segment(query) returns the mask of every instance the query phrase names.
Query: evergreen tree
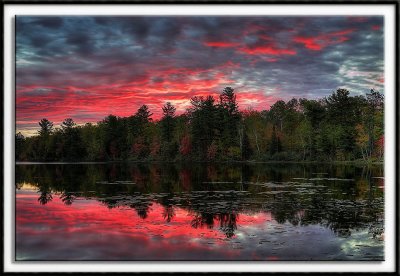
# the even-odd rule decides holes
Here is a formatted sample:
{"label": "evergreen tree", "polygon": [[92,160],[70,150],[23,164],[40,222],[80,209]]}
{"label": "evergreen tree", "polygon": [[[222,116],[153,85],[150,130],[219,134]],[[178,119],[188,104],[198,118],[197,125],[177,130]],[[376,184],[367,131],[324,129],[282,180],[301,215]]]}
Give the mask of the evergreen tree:
{"label": "evergreen tree", "polygon": [[62,130],[65,132],[71,131],[72,129],[76,124],[73,120],[72,118],[68,118],[64,120],[61,125]]}
{"label": "evergreen tree", "polygon": [[190,121],[191,127],[192,141],[193,149],[195,153],[195,157],[200,160],[207,160],[207,152],[212,143],[214,139],[218,139],[219,132],[217,127],[219,123],[217,119],[218,112],[217,108],[214,103],[215,101],[212,96],[207,96],[206,98],[200,97],[192,97],[191,102],[193,107],[189,111]]}
{"label": "evergreen tree", "polygon": [[175,121],[174,119],[176,108],[169,102],[167,102],[162,108],[163,112],[163,116],[161,120],[162,136],[165,141],[170,142],[172,138],[175,125]]}
{"label": "evergreen tree", "polygon": [[51,138],[50,136],[53,132],[53,123],[48,120],[49,119],[43,118],[39,123],[40,128],[39,133],[39,137],[37,143],[37,149],[35,149],[36,153],[35,152],[34,157],[35,155],[38,161],[48,161],[52,158],[50,156],[52,152],[51,151]]}
{"label": "evergreen tree", "polygon": [[224,148],[228,148],[234,146],[238,147],[238,142],[236,136],[238,131],[238,127],[241,117],[236,100],[236,96],[233,89],[230,87],[225,87],[220,96],[220,100],[218,108],[220,112],[220,116],[218,128],[221,134],[221,138]]}
{"label": "evergreen tree", "polygon": [[41,136],[45,136],[50,135],[53,131],[53,122],[50,122],[48,119],[44,118],[39,122],[40,128],[39,133]]}
{"label": "evergreen tree", "polygon": [[147,105],[142,105],[137,111],[135,115],[136,119],[137,117],[141,123],[146,123],[152,120],[151,117],[153,115],[150,111]]}
{"label": "evergreen tree", "polygon": [[361,109],[360,102],[357,98],[349,96],[350,92],[345,89],[339,89],[331,95],[325,99],[326,104],[327,116],[327,122],[326,126],[331,125],[335,125],[335,129],[338,128],[334,133],[339,133],[338,144],[338,148],[342,153],[346,152],[347,157],[352,156],[355,149],[356,143],[356,127],[357,123],[360,119],[361,115]]}
{"label": "evergreen tree", "polygon": [[154,115],[150,111],[147,105],[142,105],[137,111],[134,116],[131,116],[128,120],[128,142],[130,143],[131,155],[135,158],[143,159],[149,156],[150,150],[151,139],[150,134],[150,123],[152,120],[151,116]]}
{"label": "evergreen tree", "polygon": [[[273,158],[284,158],[292,160],[350,160],[358,158],[368,160],[375,158],[380,160],[383,156],[384,140],[384,122],[383,95],[376,91],[372,90],[364,96],[351,96],[347,89],[339,89],[326,98],[318,100],[292,99],[287,102],[278,100],[269,110],[258,111],[248,110],[240,112],[234,91],[231,87],[226,87],[221,94],[217,103],[212,96],[191,98],[191,106],[184,115],[175,116],[176,108],[170,103],[166,103],[162,109],[163,115],[160,121],[153,121],[148,106],[143,104],[134,115],[125,118],[109,115],[96,124],[89,123],[83,126],[77,126],[71,118],[64,119],[60,128],[54,129],[52,122],[45,118],[40,121],[38,135],[25,138],[20,132],[15,135],[16,160],[47,161],[60,161],[64,160],[83,161],[119,160],[132,159],[173,160],[177,157],[186,160],[249,160],[251,157],[261,161],[266,152]],[[284,150],[284,154],[275,155]]]}
{"label": "evergreen tree", "polygon": [[[370,158],[373,154],[376,142],[381,136],[381,131],[380,131],[383,127],[383,115],[379,119],[379,114],[383,112],[384,96],[377,91],[373,90],[369,91],[371,92],[366,94],[366,101],[367,105],[364,111],[364,123],[368,139],[367,150],[367,156]],[[378,133],[375,132],[378,128]]]}

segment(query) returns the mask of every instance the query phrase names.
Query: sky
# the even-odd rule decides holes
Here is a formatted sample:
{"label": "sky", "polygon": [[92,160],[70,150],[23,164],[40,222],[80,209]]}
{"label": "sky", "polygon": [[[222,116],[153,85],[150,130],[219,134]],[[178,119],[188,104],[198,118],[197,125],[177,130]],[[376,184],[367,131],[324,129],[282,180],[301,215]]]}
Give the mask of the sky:
{"label": "sky", "polygon": [[148,105],[155,121],[160,118],[163,104],[170,101],[177,109],[177,114],[183,113],[190,105],[190,98],[194,96],[219,95],[226,86],[234,88],[240,109],[266,110],[278,100],[289,100],[293,98],[319,99],[329,95],[339,88],[346,88],[354,95],[366,95],[372,88],[384,94],[384,54],[383,17],[377,16],[359,17],[337,16],[305,17],[284,17],[280,16],[246,17],[235,16],[141,17],[39,16],[17,16],[16,21],[16,131],[28,136],[37,134],[41,118],[48,118],[57,128],[65,118],[71,118],[78,124],[89,122],[96,123],[111,114],[123,117],[133,115],[142,104]]}

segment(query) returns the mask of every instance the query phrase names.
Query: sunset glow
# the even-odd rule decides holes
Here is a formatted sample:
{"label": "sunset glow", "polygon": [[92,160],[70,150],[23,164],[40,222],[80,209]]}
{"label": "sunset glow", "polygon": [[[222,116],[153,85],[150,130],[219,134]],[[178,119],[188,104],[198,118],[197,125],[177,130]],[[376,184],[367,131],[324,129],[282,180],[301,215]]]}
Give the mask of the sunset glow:
{"label": "sunset glow", "polygon": [[182,114],[190,106],[190,97],[212,95],[216,98],[225,86],[235,88],[240,109],[265,110],[277,100],[288,100],[293,97],[322,98],[338,88],[347,88],[354,95],[367,93],[372,88],[384,93],[383,58],[383,17],[188,17],[41,17],[19,16],[16,20],[16,131],[28,136],[37,134],[38,122],[43,118],[48,118],[57,128],[64,119],[69,117],[79,124],[89,122],[96,123],[108,115],[127,116],[133,115],[142,104],[148,105],[155,121],[160,118],[162,105],[169,101],[177,108],[177,115]]}
{"label": "sunset glow", "polygon": [[[119,252],[118,256],[122,259],[130,259],[134,256],[138,259],[142,259],[149,252],[160,252],[152,258],[169,259],[176,258],[180,259],[189,257],[197,253],[208,254],[210,258],[217,256],[228,259],[238,257],[242,253],[238,251],[228,255],[224,251],[226,236],[219,228],[219,223],[215,220],[215,227],[211,229],[206,226],[199,228],[195,228],[190,225],[194,215],[184,209],[174,207],[174,216],[171,222],[166,223],[162,215],[164,207],[157,203],[151,204],[149,215],[145,220],[139,217],[134,209],[120,208],[109,209],[95,200],[79,200],[68,207],[55,195],[53,201],[44,206],[37,204],[38,193],[25,190],[17,194],[16,212],[20,214],[17,218],[17,231],[19,239],[31,238],[35,244],[35,236],[39,243],[44,237],[57,236],[60,231],[67,233],[68,245],[62,245],[62,239],[48,239],[45,243],[52,244],[66,257],[70,254],[64,249],[74,247],[79,248],[85,245],[98,248],[99,256],[88,254],[83,259],[104,258],[104,254],[116,250],[110,246],[109,241],[115,239],[124,240],[118,248]],[[270,213],[260,213],[253,215],[240,214],[237,223],[240,227],[239,237],[234,237],[234,240],[241,240],[240,236],[256,227],[265,226],[272,220]],[[131,249],[142,243],[141,250]],[[174,250],[180,252],[180,256],[173,256]],[[81,254],[77,254],[74,259],[80,259]],[[169,254],[166,254],[165,248],[170,248]],[[35,222],[32,222],[31,216],[35,216]],[[40,259],[41,253],[36,255]],[[212,252],[209,248],[212,243]]]}

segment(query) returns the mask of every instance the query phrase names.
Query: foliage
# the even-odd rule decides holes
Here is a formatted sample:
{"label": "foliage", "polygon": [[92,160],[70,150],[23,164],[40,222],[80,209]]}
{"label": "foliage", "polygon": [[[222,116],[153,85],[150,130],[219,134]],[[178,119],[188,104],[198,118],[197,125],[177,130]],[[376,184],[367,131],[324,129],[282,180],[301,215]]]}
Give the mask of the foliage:
{"label": "foliage", "polygon": [[292,99],[288,101],[280,100],[273,104],[269,110],[257,111],[250,109],[240,111],[233,88],[225,87],[217,100],[212,96],[193,97],[190,101],[191,105],[184,114],[176,115],[176,108],[168,101],[162,108],[162,116],[159,121],[152,121],[152,114],[147,105],[143,105],[130,117],[119,117],[111,114],[96,124],[77,125],[72,118],[67,118],[56,128],[52,122],[45,118],[40,121],[38,135],[25,138],[21,133],[15,134],[16,160],[33,161],[99,161],[122,160],[157,160],[172,161],[177,160],[210,161],[278,160],[287,161],[326,161],[362,159],[366,161],[383,159],[384,151],[384,110],[383,106],[384,98],[381,93],[372,90],[364,96],[351,96],[347,89],[339,89],[323,99]]}

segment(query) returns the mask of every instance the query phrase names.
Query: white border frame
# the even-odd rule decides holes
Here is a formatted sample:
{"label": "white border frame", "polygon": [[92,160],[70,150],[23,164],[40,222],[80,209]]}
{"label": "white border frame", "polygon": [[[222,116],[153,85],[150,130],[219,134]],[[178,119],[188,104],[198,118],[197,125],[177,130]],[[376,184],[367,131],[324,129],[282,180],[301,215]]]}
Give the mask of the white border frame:
{"label": "white border frame", "polygon": [[[4,272],[156,272],[391,272],[395,271],[395,160],[396,145],[395,136],[395,59],[395,6],[387,4],[369,5],[335,4],[314,5],[306,4],[284,5],[258,4],[222,5],[167,5],[85,4],[57,4],[53,5],[41,4],[4,4],[4,132],[4,237]],[[15,163],[13,146],[15,130],[14,51],[14,31],[13,27],[14,15],[169,15],[308,15],[384,15],[385,55],[384,53],[385,65],[385,262],[379,262],[246,262],[106,262],[17,262],[13,262],[14,244],[14,203],[15,199],[14,182],[14,169]]]}

